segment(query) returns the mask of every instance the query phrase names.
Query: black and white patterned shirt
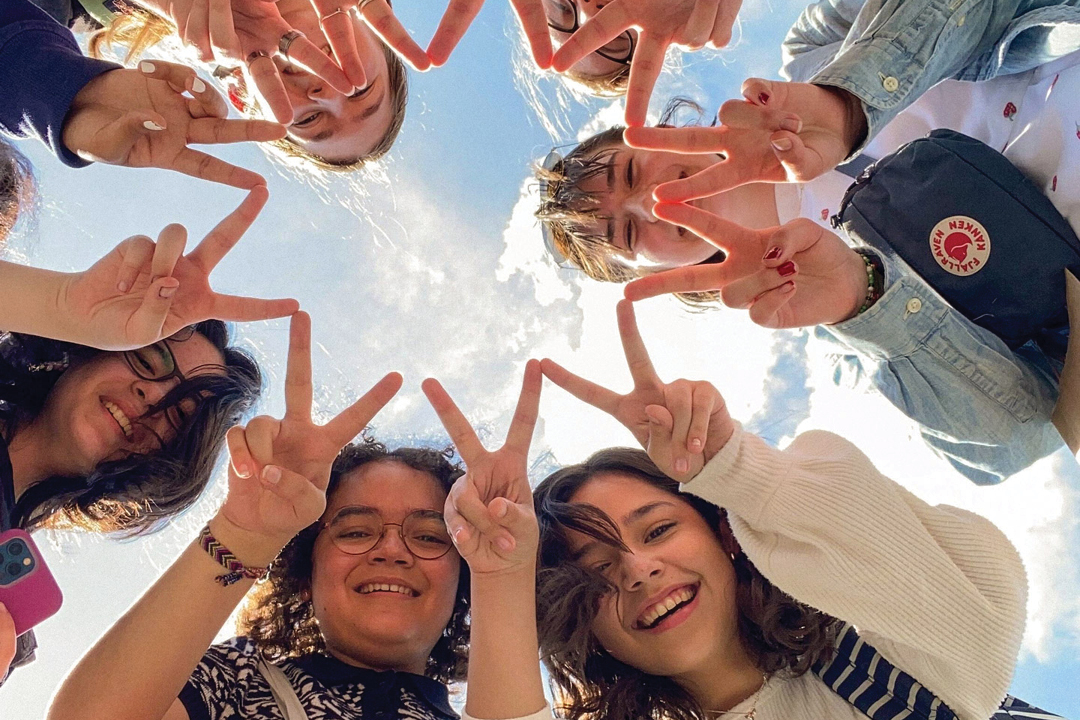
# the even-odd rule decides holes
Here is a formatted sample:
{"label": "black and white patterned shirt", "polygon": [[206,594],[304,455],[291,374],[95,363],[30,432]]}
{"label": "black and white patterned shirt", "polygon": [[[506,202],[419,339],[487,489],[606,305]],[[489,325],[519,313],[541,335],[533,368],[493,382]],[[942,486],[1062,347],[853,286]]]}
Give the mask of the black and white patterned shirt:
{"label": "black and white patterned shirt", "polygon": [[[404,672],[367,670],[349,665],[325,654],[313,654],[276,663],[290,681],[310,720],[459,720],[449,703],[449,694],[446,686],[430,678]],[[260,657],[255,645],[248,637],[237,637],[209,649],[181,692],[179,697],[191,720],[217,720],[257,718],[268,720],[284,720],[267,681],[258,668]]]}

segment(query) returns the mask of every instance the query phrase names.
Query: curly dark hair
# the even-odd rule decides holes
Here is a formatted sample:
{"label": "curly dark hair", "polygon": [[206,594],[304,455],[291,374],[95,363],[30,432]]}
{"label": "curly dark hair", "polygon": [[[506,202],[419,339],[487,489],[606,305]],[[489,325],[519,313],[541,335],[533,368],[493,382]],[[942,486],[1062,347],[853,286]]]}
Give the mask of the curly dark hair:
{"label": "curly dark hair", "polygon": [[[316,619],[310,593],[313,552],[320,525],[316,522],[299,533],[281,552],[273,562],[266,581],[255,586],[237,619],[237,633],[250,637],[267,659],[271,661],[325,651],[325,644]],[[399,462],[415,470],[430,474],[447,493],[456,479],[465,472],[459,465],[450,461],[453,452],[411,447],[388,450],[384,444],[367,438],[344,448],[334,462],[327,490],[328,501],[340,486],[343,478],[361,467],[373,462]],[[470,628],[470,577],[467,564],[462,560],[456,599],[451,618],[428,658],[426,675],[444,684],[466,679]]]}
{"label": "curly dark hair", "polygon": [[685,500],[708,523],[725,549],[731,552],[737,582],[736,599],[739,635],[748,656],[763,673],[783,671],[794,677],[807,672],[816,661],[832,654],[841,621],[802,604],[771,584],[742,552],[731,533],[724,510],[693,495],[680,492],[678,483],[664,475],[642,449],[612,448],[599,451],[580,464],[565,467],[542,480],[533,494],[540,530],[537,613],[542,657],[548,669],[565,717],[575,720],[636,720],[642,718],[677,720],[706,720],[706,712],[687,691],[670,678],[651,675],[613,658],[598,642],[591,629],[603,597],[615,590],[610,582],[597,573],[569,562],[572,553],[566,530],[575,530],[614,547],[625,548],[614,521],[596,507],[569,502],[577,490],[598,474],[615,472],[630,475]]}
{"label": "curly dark hair", "polygon": [[[13,525],[31,531],[41,528],[72,529],[132,536],[157,530],[196,501],[208,483],[228,430],[250,411],[260,396],[262,380],[257,363],[244,351],[229,345],[229,332],[222,321],[212,320],[196,324],[190,329],[206,338],[224,356],[224,375],[199,375],[175,386],[147,414],[155,414],[188,398],[197,398],[196,408],[176,435],[158,452],[134,455],[125,459],[101,463],[86,477],[51,477],[28,487],[19,498],[14,511]],[[0,431],[8,444],[41,410],[66,368],[82,363],[106,351],[19,333],[0,333]]]}
{"label": "curly dark hair", "polygon": [[[535,213],[546,231],[551,251],[592,279],[604,282],[625,283],[649,272],[628,265],[604,234],[595,230],[600,215],[598,197],[581,189],[582,185],[593,178],[606,176],[618,149],[626,147],[623,141],[624,126],[615,126],[591,136],[577,145],[550,169],[536,168],[535,175],[542,183],[540,205]],[[695,310],[713,309],[718,305],[719,291],[676,293],[679,299]],[[677,116],[687,109],[701,114],[701,107],[686,98],[675,98],[667,105],[659,122],[659,126],[673,126]],[[726,254],[718,250],[702,264],[723,262]]]}
{"label": "curly dark hair", "polygon": [[0,139],[0,244],[6,239],[21,217],[34,209],[36,194],[36,183],[32,166],[27,158],[6,140]]}

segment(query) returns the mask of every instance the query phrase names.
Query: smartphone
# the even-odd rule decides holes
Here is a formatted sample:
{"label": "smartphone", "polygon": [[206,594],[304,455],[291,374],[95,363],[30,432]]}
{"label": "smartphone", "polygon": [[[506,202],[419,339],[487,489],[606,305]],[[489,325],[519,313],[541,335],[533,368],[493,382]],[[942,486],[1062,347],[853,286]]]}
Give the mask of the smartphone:
{"label": "smartphone", "polygon": [[13,618],[17,637],[58,611],[62,603],[62,594],[46,564],[43,557],[28,533],[17,528],[0,533],[0,599]]}

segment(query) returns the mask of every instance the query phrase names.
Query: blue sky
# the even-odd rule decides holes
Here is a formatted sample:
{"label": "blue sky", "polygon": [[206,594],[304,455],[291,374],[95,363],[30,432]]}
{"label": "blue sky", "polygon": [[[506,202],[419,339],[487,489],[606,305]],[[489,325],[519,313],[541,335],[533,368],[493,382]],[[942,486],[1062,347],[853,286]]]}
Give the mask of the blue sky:
{"label": "blue sky", "polygon": [[[375,423],[378,437],[443,443],[441,429],[418,388],[428,374],[441,378],[470,417],[498,440],[513,409],[522,366],[529,357],[551,356],[587,376],[621,389],[628,381],[615,328],[613,305],[622,292],[555,269],[545,256],[531,213],[536,203],[528,168],[554,144],[573,142],[582,127],[599,128],[620,116],[608,103],[569,103],[555,115],[561,130],[554,139],[517,89],[510,61],[520,41],[505,1],[490,0],[445,68],[412,77],[413,91],[402,136],[380,172],[349,178],[299,178],[252,147],[228,147],[214,152],[266,175],[272,198],[257,223],[213,277],[220,290],[297,298],[313,317],[319,407],[330,415],[391,369],[405,374],[405,388]],[[776,443],[813,426],[839,431],[862,447],[886,472],[927,499],[973,508],[999,523],[1022,551],[1032,587],[1028,634],[1013,689],[1017,697],[1080,719],[1080,579],[1080,470],[1066,452],[1048,459],[999,487],[976,489],[924,448],[911,424],[880,398],[834,387],[819,348],[797,332],[768,333],[738,313],[687,314],[673,301],[662,299],[640,305],[639,322],[661,376],[710,380],[723,392],[735,416]],[[241,200],[241,192],[172,174],[96,166],[75,172],[61,167],[39,144],[22,143],[39,170],[44,201],[37,227],[12,244],[35,264],[58,269],[83,269],[129,234],[154,234],[169,222],[185,223],[194,242]],[[58,682],[83,651],[128,607],[195,534],[223,497],[222,477],[189,514],[155,537],[124,543],[74,536],[38,537],[67,596],[62,613],[41,626],[39,660],[16,673],[0,693],[0,718],[39,718]],[[693,97],[710,109],[736,94],[744,77],[776,75],[780,41],[802,6],[800,2],[746,2],[741,43],[726,52],[684,56],[680,74],[663,76],[654,98],[654,110],[675,93]],[[560,462],[574,462],[598,447],[633,442],[621,425],[547,386],[534,451]],[[262,360],[269,380],[263,412],[280,412],[286,322],[276,321],[239,327],[242,342]],[[424,44],[433,31],[443,3],[399,3],[398,13]],[[550,78],[538,88],[556,101]]]}

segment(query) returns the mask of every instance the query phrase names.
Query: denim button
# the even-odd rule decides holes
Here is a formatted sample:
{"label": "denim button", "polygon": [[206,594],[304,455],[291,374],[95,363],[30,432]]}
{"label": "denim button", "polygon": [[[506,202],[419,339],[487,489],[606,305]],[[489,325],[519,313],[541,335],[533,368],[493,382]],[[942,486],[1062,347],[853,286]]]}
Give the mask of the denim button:
{"label": "denim button", "polygon": [[891,76],[883,77],[882,83],[884,88],[887,92],[892,93],[898,90],[899,86],[899,83],[896,77]]}
{"label": "denim button", "polygon": [[911,298],[906,304],[906,310],[910,313],[918,313],[921,309],[922,304],[920,298]]}

